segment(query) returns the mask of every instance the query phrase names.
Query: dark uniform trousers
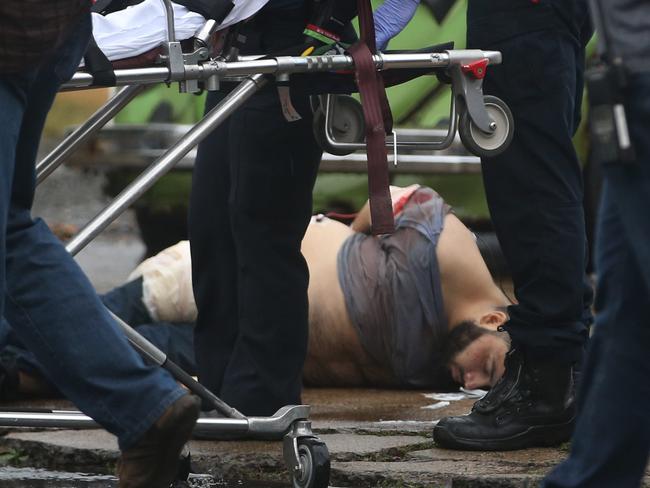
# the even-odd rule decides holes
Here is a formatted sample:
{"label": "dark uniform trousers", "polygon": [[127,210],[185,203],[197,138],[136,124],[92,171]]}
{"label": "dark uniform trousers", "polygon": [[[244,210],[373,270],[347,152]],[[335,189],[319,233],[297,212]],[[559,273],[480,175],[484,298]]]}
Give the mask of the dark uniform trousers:
{"label": "dark uniform trousers", "polygon": [[572,141],[579,122],[583,87],[584,47],[590,35],[587,22],[588,15],[583,3],[577,0],[531,2],[527,0],[470,0],[468,10],[468,47],[502,51],[503,64],[489,68],[483,92],[502,98],[511,108],[515,123],[515,134],[511,146],[499,156],[482,160],[482,169],[488,204],[495,229],[513,277],[518,304],[509,308],[510,319],[505,326],[515,345],[538,357],[552,357],[559,360],[575,361],[581,358],[591,314],[592,292],[584,272],[587,255],[583,206],[583,188],[581,172]]}
{"label": "dark uniform trousers", "polygon": [[[312,212],[312,191],[321,154],[313,136],[309,97],[294,90],[291,94],[292,103],[303,119],[289,123],[283,115],[276,86],[272,82],[238,110],[199,146],[194,172],[189,225],[192,257],[193,286],[199,312],[195,334],[195,348],[200,381],[224,400],[247,415],[270,415],[283,405],[299,403],[302,371],[308,340],[307,265],[299,249]],[[277,11],[263,10],[247,28],[249,39],[246,50],[252,53],[269,53],[301,43],[306,19],[302,8]],[[206,112],[222,99],[222,93],[210,93],[207,100]]]}

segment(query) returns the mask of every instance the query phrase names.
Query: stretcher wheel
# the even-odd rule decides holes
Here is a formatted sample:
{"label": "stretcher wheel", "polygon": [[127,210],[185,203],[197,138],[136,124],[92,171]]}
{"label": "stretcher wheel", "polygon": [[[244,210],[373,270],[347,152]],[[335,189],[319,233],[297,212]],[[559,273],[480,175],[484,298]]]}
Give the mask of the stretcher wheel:
{"label": "stretcher wheel", "polygon": [[[352,97],[347,95],[337,95],[335,103],[334,118],[332,121],[332,135],[335,142],[354,143],[363,143],[365,135],[365,121],[362,107],[358,101]],[[325,108],[321,105],[314,113],[313,129],[315,138],[318,143],[323,150],[331,154],[342,156],[354,153],[353,149],[341,148],[330,144],[327,140],[325,132]]]}
{"label": "stretcher wheel", "polygon": [[298,439],[298,454],[301,467],[301,472],[293,477],[293,488],[327,488],[329,484],[330,470],[330,459],[329,452],[325,443],[317,439],[311,438]]}
{"label": "stretcher wheel", "polygon": [[466,110],[461,113],[458,128],[459,135],[465,147],[473,154],[480,157],[492,157],[497,155],[504,151],[509,145],[514,135],[514,122],[512,114],[507,105],[500,99],[495,96],[484,96],[485,107],[490,118],[497,124],[494,133],[486,133],[479,129],[474,123]]}

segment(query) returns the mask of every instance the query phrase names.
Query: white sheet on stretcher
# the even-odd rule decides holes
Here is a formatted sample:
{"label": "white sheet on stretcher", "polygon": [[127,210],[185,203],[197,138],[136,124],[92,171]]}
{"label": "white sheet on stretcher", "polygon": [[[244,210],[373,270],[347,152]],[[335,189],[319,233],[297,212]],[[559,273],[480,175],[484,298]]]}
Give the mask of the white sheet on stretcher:
{"label": "white sheet on stretcher", "polygon": [[[98,46],[110,60],[117,60],[137,56],[157,47],[167,40],[167,24],[164,6],[162,0],[146,0],[141,3],[123,10],[104,16],[97,14],[92,14],[93,28],[93,34]],[[191,37],[205,24],[206,19],[198,13],[189,11],[186,7],[172,3],[174,14],[176,39],[183,40]],[[248,18],[252,16],[266,4],[269,0],[233,0],[234,7],[219,28],[222,29]]]}

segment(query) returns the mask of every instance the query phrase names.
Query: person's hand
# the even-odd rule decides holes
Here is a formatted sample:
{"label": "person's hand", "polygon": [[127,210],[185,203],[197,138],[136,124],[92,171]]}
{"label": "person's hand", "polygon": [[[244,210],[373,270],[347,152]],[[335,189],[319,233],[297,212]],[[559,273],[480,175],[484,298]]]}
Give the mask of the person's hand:
{"label": "person's hand", "polygon": [[383,4],[375,11],[374,16],[377,49],[381,51],[385,49],[389,41],[403,30],[413,17],[421,0],[385,0]]}

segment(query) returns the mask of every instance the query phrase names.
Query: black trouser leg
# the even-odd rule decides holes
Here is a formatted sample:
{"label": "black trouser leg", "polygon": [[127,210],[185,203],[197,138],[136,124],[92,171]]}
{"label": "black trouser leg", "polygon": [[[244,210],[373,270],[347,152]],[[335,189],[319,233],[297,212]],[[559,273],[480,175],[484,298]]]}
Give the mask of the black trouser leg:
{"label": "black trouser leg", "polygon": [[[190,225],[194,287],[199,313],[195,335],[195,345],[201,381],[232,405],[250,415],[268,415],[284,404],[299,402],[302,370],[307,344],[307,298],[308,270],[299,248],[311,214],[311,195],[321,151],[313,140],[310,117],[291,123],[284,121],[275,87],[269,87],[255,97],[200,147],[195,168]],[[301,113],[308,115],[307,97],[293,96],[293,102]]]}
{"label": "black trouser leg", "polygon": [[518,304],[509,308],[510,319],[505,327],[516,344],[535,354],[573,361],[581,357],[586,334],[585,311],[592,294],[585,279],[586,245],[581,171],[571,140],[577,126],[582,90],[583,55],[581,47],[572,36],[560,29],[548,29],[520,35],[491,45],[480,45],[484,49],[497,49],[503,53],[504,64],[490,69],[484,85],[484,93],[499,96],[511,107],[515,121],[515,135],[511,146],[498,157],[483,160],[483,173],[488,203],[495,229],[512,273]]}
{"label": "black trouser leg", "polygon": [[434,439],[439,446],[458,449],[503,450],[561,443],[570,437],[575,415],[573,364],[582,358],[589,320],[588,305],[592,295],[585,279],[586,244],[581,173],[571,139],[577,126],[582,88],[583,52],[580,42],[551,10],[515,9],[525,3],[512,2],[513,10],[500,16],[508,19],[502,30],[493,30],[498,24],[488,11],[478,23],[468,22],[468,45],[502,51],[503,65],[491,68],[485,81],[484,92],[502,98],[511,108],[515,123],[515,134],[511,146],[498,157],[482,160],[482,166],[488,204],[498,237],[511,270],[518,304],[509,308],[510,319],[505,326],[513,341],[513,347],[505,359],[505,374],[483,399],[477,402],[468,416],[443,418],[434,429]]}
{"label": "black trouser leg", "polygon": [[[193,266],[193,286],[199,312],[195,334],[195,351],[200,380],[224,400],[247,415],[270,415],[283,405],[299,403],[303,362],[306,356],[308,325],[307,291],[308,269],[299,249],[312,211],[312,191],[321,154],[312,134],[312,116],[307,96],[293,89],[290,98],[302,119],[292,122],[285,120],[276,86],[269,85],[251,99],[200,145],[194,171],[190,218],[190,236]],[[261,11],[249,25],[247,53],[274,52],[302,42],[306,11],[294,9],[278,11]],[[206,106],[208,110],[218,102],[219,95],[210,93]]]}
{"label": "black trouser leg", "polygon": [[[312,190],[321,153],[313,138],[310,118],[288,124],[280,112],[276,88],[271,88],[259,97],[266,111],[262,114],[255,110],[246,111],[232,121],[232,129],[255,144],[239,144],[237,158],[241,165],[231,169],[234,173],[230,214],[238,261],[239,333],[225,376],[221,394],[225,400],[242,407],[245,411],[268,415],[286,403],[299,403],[302,369],[306,354],[308,325],[307,288],[309,271],[299,248],[312,212]],[[294,102],[302,114],[309,113],[307,97],[294,96]],[[262,397],[266,400],[261,404],[256,399]]]}
{"label": "black trouser leg", "polygon": [[[194,290],[199,312],[195,334],[195,343],[200,380],[228,403],[249,415],[269,415],[283,405],[300,401],[301,374],[307,346],[307,298],[308,270],[300,251],[300,245],[310,217],[312,202],[311,194],[321,153],[313,138],[308,97],[293,93],[292,100],[303,120],[289,123],[283,118],[276,87],[270,85],[254,97],[201,145],[195,167],[190,219]],[[217,102],[217,96],[210,95],[207,107]]]}
{"label": "black trouser leg", "polygon": [[[195,333],[195,350],[199,379],[210,390],[219,395],[224,374],[237,334],[238,297],[237,290],[237,259],[232,236],[228,204],[230,189],[230,120],[227,120],[200,144],[193,172],[193,182],[189,218],[189,232],[191,248],[193,289],[198,311]],[[209,94],[206,106],[206,113],[222,98],[218,95]]]}

